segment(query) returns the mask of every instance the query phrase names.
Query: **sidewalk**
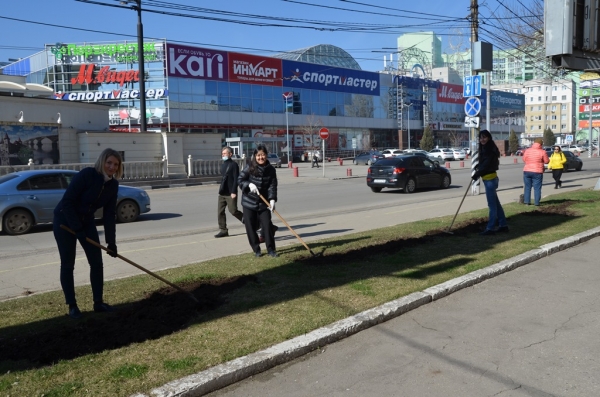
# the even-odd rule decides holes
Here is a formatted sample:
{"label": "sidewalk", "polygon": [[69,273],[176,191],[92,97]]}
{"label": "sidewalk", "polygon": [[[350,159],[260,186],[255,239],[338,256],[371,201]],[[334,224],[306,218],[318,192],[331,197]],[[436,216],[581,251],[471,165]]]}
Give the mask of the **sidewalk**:
{"label": "sidewalk", "polygon": [[[419,396],[478,395],[562,395],[575,396],[600,394],[600,382],[595,375],[600,371],[600,346],[595,342],[600,316],[600,302],[597,295],[600,269],[596,262],[600,231],[600,227],[539,248],[472,273],[372,309],[272,347],[169,383],[152,391],[150,396],[203,395],[215,390],[214,396],[302,396],[325,395],[370,396],[412,395]],[[274,366],[287,363],[283,368]]]}

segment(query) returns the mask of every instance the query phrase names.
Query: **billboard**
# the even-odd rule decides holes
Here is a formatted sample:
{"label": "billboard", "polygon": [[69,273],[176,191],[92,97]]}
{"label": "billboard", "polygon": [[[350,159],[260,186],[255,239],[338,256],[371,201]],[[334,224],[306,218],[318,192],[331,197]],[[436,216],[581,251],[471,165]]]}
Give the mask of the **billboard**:
{"label": "billboard", "polygon": [[282,86],[282,63],[281,59],[264,57],[229,52],[229,81],[239,83],[278,86]]}
{"label": "billboard", "polygon": [[323,65],[319,65],[293,61],[282,60],[283,74],[283,86],[295,89],[303,89],[301,88],[351,93],[376,96],[379,96],[380,77],[378,73],[368,72],[360,70],[346,69],[339,68]]}
{"label": "billboard", "polygon": [[510,93],[501,91],[492,91],[490,97],[490,107],[493,109],[498,108],[507,109],[511,109],[523,111],[525,110],[525,96],[521,94]]}
{"label": "billboard", "polygon": [[228,54],[226,51],[178,45],[167,43],[167,76],[201,79],[224,81],[228,81]]}

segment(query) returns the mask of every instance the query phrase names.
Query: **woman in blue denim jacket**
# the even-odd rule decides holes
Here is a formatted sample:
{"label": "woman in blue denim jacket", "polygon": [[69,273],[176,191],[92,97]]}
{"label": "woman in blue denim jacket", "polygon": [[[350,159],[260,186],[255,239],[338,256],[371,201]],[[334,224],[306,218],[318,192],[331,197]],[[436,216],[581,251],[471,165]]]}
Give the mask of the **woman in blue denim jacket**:
{"label": "woman in blue denim jacket", "polygon": [[[113,149],[105,149],[100,155],[96,162],[94,167],[87,167],[74,176],[61,200],[54,211],[53,231],[57,243],[61,261],[60,279],[66,302],[69,307],[68,315],[76,320],[82,316],[76,301],[74,283],[74,271],[77,239],[83,248],[90,266],[90,279],[94,303],[93,307],[95,312],[109,312],[115,310],[103,301],[103,265],[101,249],[87,242],[86,237],[98,243],[99,237],[95,222],[94,214],[99,208],[103,208],[103,222],[108,252],[113,257],[117,257],[116,234],[116,205],[119,184],[118,180],[123,176],[123,164],[121,155]],[[74,231],[75,235],[61,228],[61,224],[67,226]]]}

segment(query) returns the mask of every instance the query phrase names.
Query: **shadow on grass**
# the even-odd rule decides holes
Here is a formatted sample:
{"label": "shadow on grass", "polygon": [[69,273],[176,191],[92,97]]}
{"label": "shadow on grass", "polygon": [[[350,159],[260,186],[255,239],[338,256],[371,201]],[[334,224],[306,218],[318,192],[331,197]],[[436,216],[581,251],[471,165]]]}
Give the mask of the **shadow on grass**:
{"label": "shadow on grass", "polygon": [[[568,210],[571,205],[582,201],[562,200],[548,200],[540,207],[531,207],[509,218],[510,232],[491,236],[480,236],[476,233],[486,228],[487,218],[474,218],[455,225],[452,236],[441,229],[429,230],[423,237],[401,238],[385,241],[369,241],[371,237],[367,232],[359,236],[311,243],[312,251],[324,254],[313,258],[302,245],[282,249],[278,261],[283,264],[252,274],[217,280],[204,280],[178,285],[194,295],[202,304],[197,304],[187,295],[168,287],[150,293],[142,300],[118,307],[118,312],[106,314],[86,313],[83,320],[77,321],[62,317],[0,329],[0,371],[37,368],[110,349],[116,349],[169,335],[196,323],[205,322],[298,298],[326,288],[333,288],[378,276],[395,277],[399,279],[422,279],[470,264],[480,254],[494,248],[496,244],[528,237],[578,218]],[[301,259],[284,263],[286,255],[297,256],[302,250],[307,254]],[[463,254],[461,259],[448,259],[457,254]],[[236,299],[228,299],[228,295],[235,292]],[[266,257],[257,260],[276,260]]]}

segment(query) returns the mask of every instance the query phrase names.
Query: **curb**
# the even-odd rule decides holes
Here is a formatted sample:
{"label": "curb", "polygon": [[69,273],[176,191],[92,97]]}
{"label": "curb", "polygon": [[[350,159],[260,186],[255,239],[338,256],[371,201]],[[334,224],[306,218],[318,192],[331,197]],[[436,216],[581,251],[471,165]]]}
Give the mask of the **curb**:
{"label": "curb", "polygon": [[[600,226],[587,231],[542,246],[511,258],[437,285],[392,301],[315,330],[309,333],[216,366],[203,371],[168,383],[149,392],[151,397],[200,396],[225,387],[249,377],[295,359],[319,348],[401,315],[423,305],[447,296],[464,288],[469,287],[545,257],[572,247],[596,237],[600,236]],[[148,395],[138,393],[130,397],[149,397]]]}

